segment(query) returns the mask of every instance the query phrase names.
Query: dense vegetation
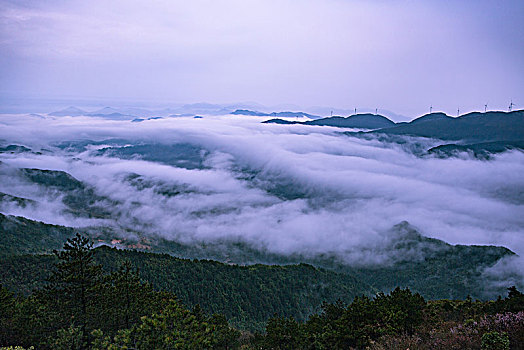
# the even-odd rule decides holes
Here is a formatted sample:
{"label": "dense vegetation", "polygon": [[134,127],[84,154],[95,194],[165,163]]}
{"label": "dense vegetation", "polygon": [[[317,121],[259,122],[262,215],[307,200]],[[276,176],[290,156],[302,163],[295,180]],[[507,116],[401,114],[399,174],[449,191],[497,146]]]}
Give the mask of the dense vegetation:
{"label": "dense vegetation", "polygon": [[483,159],[490,159],[492,155],[504,152],[510,150],[517,150],[519,149],[524,150],[524,141],[496,141],[494,142],[487,142],[464,145],[456,144],[447,144],[434,147],[428,150],[428,154],[434,154],[440,157],[447,157],[452,156],[461,152],[467,152],[473,154],[476,158]]}
{"label": "dense vegetation", "polygon": [[[93,250],[93,259],[107,272],[117,271],[119,266],[126,262],[139,271],[140,278],[150,284],[155,290],[172,292],[185,304],[189,306],[200,305],[205,312],[224,314],[235,326],[245,329],[263,329],[267,319],[275,313],[280,315],[291,316],[299,320],[306,320],[311,313],[319,311],[322,301],[332,302],[338,299],[348,302],[357,295],[373,292],[373,288],[349,275],[318,269],[306,264],[282,266],[255,265],[249,266],[229,265],[213,261],[180,259],[171,256],[116,249],[103,246]],[[0,283],[19,294],[29,295],[33,289],[43,287],[47,279],[52,275],[53,266],[57,261],[57,257],[50,255],[20,255],[0,260]]]}
{"label": "dense vegetation", "polygon": [[506,113],[493,111],[485,113],[474,112],[466,114],[456,118],[427,118],[428,114],[409,123],[400,123],[395,126],[373,132],[380,133],[436,138],[444,140],[459,140],[477,143],[483,142],[502,141],[522,141],[524,133],[524,111],[520,110]]}
{"label": "dense vegetation", "polygon": [[18,298],[4,287],[0,287],[0,345],[10,345],[35,346],[39,349],[91,349],[124,348],[153,349],[194,348],[228,348],[236,343],[240,333],[229,326],[225,318],[219,315],[207,316],[196,306],[191,312],[183,306],[172,293],[154,291],[149,284],[141,282],[139,277],[128,262],[123,262],[116,271],[104,274],[101,265],[95,263],[91,246],[87,238],[78,235],[66,243],[63,250],[55,252],[56,259],[55,268],[43,288],[37,290],[28,298]]}
{"label": "dense vegetation", "polygon": [[[422,296],[407,289],[397,288],[389,294],[379,293],[374,297],[358,296],[349,304],[339,301],[322,304],[322,311],[301,322],[278,314],[268,320],[264,333],[244,334],[230,326],[224,316],[218,314],[208,315],[197,304],[190,311],[171,292],[155,290],[149,283],[144,283],[128,258],[136,254],[143,256],[152,255],[146,253],[124,252],[106,248],[97,250],[99,262],[109,258],[117,268],[110,272],[106,271],[98,264],[91,244],[87,238],[78,235],[66,242],[62,251],[56,251],[50,260],[54,266],[45,286],[36,290],[28,297],[17,296],[5,287],[0,287],[0,346],[35,346],[40,349],[232,349],[241,347],[245,349],[383,349],[524,349],[524,295],[514,287],[510,288],[508,297],[491,302],[442,300],[426,302]],[[199,290],[210,292],[219,285],[197,286]],[[259,295],[270,291],[261,290]]]}
{"label": "dense vegetation", "polygon": [[8,256],[17,254],[34,253],[50,253],[53,249],[57,249],[61,247],[64,241],[74,235],[74,229],[61,226],[44,224],[21,217],[7,216],[0,213],[0,230],[2,233],[2,237],[0,241],[0,257]]}
{"label": "dense vegetation", "polygon": [[[245,244],[232,242],[201,245],[186,245],[152,236],[142,240],[120,239],[118,246],[123,248],[140,249],[194,259],[207,259],[236,264],[263,264],[295,265],[305,262],[313,266],[340,273],[328,278],[329,272],[312,269],[304,275],[310,285],[324,285],[326,292],[322,295],[308,291],[299,300],[312,300],[305,309],[305,314],[318,308],[317,301],[334,301],[342,292],[341,284],[346,283],[350,291],[344,302],[362,291],[389,291],[398,286],[409,287],[429,299],[462,299],[469,295],[476,298],[494,297],[504,293],[503,289],[488,292],[482,276],[482,269],[496,264],[501,258],[514,254],[504,247],[451,245],[439,240],[423,237],[406,222],[395,226],[391,235],[397,235],[391,246],[393,256],[405,257],[388,265],[372,266],[351,266],[333,256],[310,257],[300,255],[284,256],[257,250]],[[59,249],[64,241],[74,235],[74,229],[46,224],[19,217],[0,215],[0,228],[4,236],[0,243],[0,256],[6,256],[2,263],[6,266],[26,266],[25,270],[4,268],[0,275],[0,281],[26,294],[46,277],[42,265],[46,257],[7,257],[14,254],[33,253],[50,253],[55,249]],[[156,269],[140,266],[139,262],[154,258],[152,256],[135,254],[131,258],[144,273],[151,270],[151,276],[142,276],[155,285],[154,276],[164,276],[166,272],[161,272],[163,264],[168,264],[169,257],[154,257],[163,262],[155,265]],[[82,232],[95,240],[110,243],[116,235],[101,228],[92,228]],[[283,280],[290,278],[299,267],[282,268]],[[221,271],[236,271],[237,267],[219,264]],[[260,272],[270,269],[274,275],[280,268],[251,267]],[[398,252],[419,252],[418,258]],[[210,271],[214,268],[212,263],[202,265]],[[289,315],[299,318],[299,312],[290,311]],[[179,295],[185,295],[185,290],[172,290]],[[118,256],[132,253],[113,253]],[[176,277],[172,283],[180,285]],[[166,285],[156,284],[161,289]],[[211,278],[207,283],[213,283]]]}
{"label": "dense vegetation", "polygon": [[332,304],[324,304],[322,313],[310,317],[306,323],[300,323],[291,318],[275,317],[269,320],[265,335],[256,335],[252,341],[257,348],[270,349],[395,349],[524,349],[524,295],[512,287],[507,298],[491,302],[442,300],[427,302],[418,294],[414,294],[408,289],[397,288],[389,294],[378,293],[374,298],[358,297],[347,306],[340,302]]}
{"label": "dense vegetation", "polygon": [[[493,154],[515,149],[524,150],[524,111],[520,110],[507,113],[494,111],[483,113],[475,112],[466,114],[456,118],[450,117],[443,113],[433,113],[425,115],[408,122],[395,123],[383,116],[370,114],[358,114],[347,117],[341,117],[337,116],[302,122],[279,119],[271,119],[264,122],[278,124],[294,124],[328,126],[351,128],[376,129],[368,132],[346,132],[350,136],[366,137],[373,135],[380,138],[384,135],[400,135],[422,137],[458,142],[458,144],[445,144],[425,150],[424,154],[435,155],[442,157],[449,157],[461,152],[468,152],[479,158],[484,159],[488,158]],[[399,142],[405,142],[402,138]]]}

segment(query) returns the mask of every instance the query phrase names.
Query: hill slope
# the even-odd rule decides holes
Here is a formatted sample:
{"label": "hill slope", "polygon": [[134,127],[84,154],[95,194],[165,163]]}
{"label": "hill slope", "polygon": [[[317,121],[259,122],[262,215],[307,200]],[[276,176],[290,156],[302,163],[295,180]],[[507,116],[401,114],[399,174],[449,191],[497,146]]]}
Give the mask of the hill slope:
{"label": "hill slope", "polygon": [[308,121],[303,124],[310,125],[315,125],[330,126],[351,128],[374,129],[385,128],[390,127],[395,125],[395,123],[384,116],[367,113],[365,114],[360,114],[352,115],[346,118],[340,117],[333,117],[320,119],[312,121]]}
{"label": "hill slope", "polygon": [[373,131],[373,133],[379,133],[416,136],[434,138],[445,140],[460,140],[473,143],[500,141],[518,141],[524,139],[524,111],[515,111],[510,113],[503,112],[471,113],[455,118],[449,117],[440,113],[426,115],[411,122],[391,127]]}
{"label": "hill slope", "polygon": [[336,116],[324,118],[303,122],[287,121],[280,119],[270,119],[262,123],[291,124],[296,124],[337,127],[348,128],[373,129],[387,128],[395,125],[395,123],[384,116],[366,113],[367,114],[358,114],[345,117]]}
{"label": "hill slope", "polygon": [[[95,249],[95,260],[103,266],[106,271],[115,271],[124,260],[130,261],[139,272],[142,279],[151,283],[155,289],[173,292],[188,306],[200,305],[207,313],[222,313],[237,327],[252,329],[261,329],[269,317],[276,313],[304,321],[310,313],[318,312],[322,301],[334,302],[339,298],[349,303],[356,295],[373,293],[374,289],[352,276],[316,268],[306,264],[283,266],[254,265],[250,266],[229,265],[213,261],[180,259],[164,254],[156,254],[111,248],[103,246]],[[0,284],[20,293],[27,294],[33,289],[43,285],[57,259],[51,255],[24,255],[0,258]]]}
{"label": "hill slope", "polygon": [[[149,251],[166,253],[192,259],[213,259],[218,261],[241,264],[254,264],[259,263],[284,265],[306,263],[322,268],[347,275],[353,279],[356,275],[362,284],[355,289],[362,291],[381,290],[386,291],[398,286],[407,286],[431,299],[446,298],[464,298],[468,295],[480,298],[487,297],[496,297],[496,295],[486,295],[483,286],[485,282],[482,278],[483,269],[492,266],[503,257],[514,254],[504,247],[484,246],[469,246],[451,245],[439,240],[423,237],[406,221],[392,228],[391,252],[379,252],[397,257],[393,260],[380,265],[366,266],[350,265],[339,258],[331,255],[313,257],[299,255],[285,256],[257,250],[246,244],[239,242],[208,244],[200,246],[191,246],[155,237],[144,237],[136,240],[128,239],[119,239],[116,244],[120,247],[134,248]],[[4,238],[0,242],[0,251],[5,252],[4,256],[20,253],[49,253],[54,249],[59,249],[65,240],[73,235],[75,230],[70,228],[45,224],[18,217],[0,215],[0,225]],[[119,238],[103,228],[91,228],[84,231],[97,241],[111,244],[112,239]]]}

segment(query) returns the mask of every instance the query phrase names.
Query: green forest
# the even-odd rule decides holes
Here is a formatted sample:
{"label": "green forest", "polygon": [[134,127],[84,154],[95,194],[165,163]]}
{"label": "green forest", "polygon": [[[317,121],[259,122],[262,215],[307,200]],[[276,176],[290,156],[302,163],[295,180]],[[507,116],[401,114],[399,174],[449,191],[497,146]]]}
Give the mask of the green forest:
{"label": "green forest", "polygon": [[[306,295],[322,293],[321,300],[313,298],[311,303],[297,306],[308,315],[312,308],[319,310],[320,301],[330,302],[340,298],[347,303],[363,292],[373,294],[378,291],[389,291],[398,286],[410,288],[428,299],[465,299],[469,294],[472,298],[493,299],[505,293],[505,286],[499,288],[486,284],[482,274],[483,269],[491,267],[502,259],[516,255],[505,247],[493,246],[451,245],[441,240],[424,237],[405,221],[394,227],[397,236],[391,245],[391,253],[400,258],[390,264],[370,265],[355,265],[342,261],[336,256],[326,254],[312,257],[305,255],[280,255],[256,249],[243,242],[226,242],[186,245],[153,235],[147,237],[125,238],[114,232],[106,232],[98,227],[79,232],[99,244],[112,245],[112,240],[117,238],[123,251],[103,253],[105,248],[95,249],[95,258],[104,260],[99,262],[108,269],[117,267],[112,263],[125,255],[140,269],[142,277],[156,287],[170,290],[181,296],[187,294],[186,286],[191,287],[183,276],[197,266],[203,266],[202,270],[215,269],[201,277],[206,284],[212,283],[223,289],[224,283],[215,283],[214,277],[219,272],[231,277],[230,271],[236,271],[242,279],[253,278],[256,270],[262,276],[279,272],[291,280],[294,274],[304,280],[305,290],[301,289]],[[0,241],[0,283],[17,292],[28,293],[42,285],[53,263],[51,254],[54,249],[59,249],[67,239],[75,235],[75,228],[48,224],[17,216],[4,215],[0,213],[0,229],[3,235]],[[277,285],[268,286],[265,281],[281,280],[274,276],[258,279],[273,293],[285,293],[278,290]],[[397,251],[421,252],[416,256],[402,256]],[[295,266],[304,263],[317,267],[313,270]],[[239,287],[236,276],[227,287]],[[143,252],[164,253],[164,255],[140,254],[135,249]],[[301,318],[295,311],[289,311],[287,315]],[[250,265],[250,269],[234,267],[237,265]],[[323,286],[319,290],[310,287],[317,284]],[[187,258],[181,259],[170,258],[166,255]],[[202,259],[210,259],[216,262],[206,262]],[[276,265],[287,266],[280,270]],[[298,273],[296,269],[306,271]],[[103,258],[109,254],[111,258]],[[128,235],[135,236],[134,232]]]}
{"label": "green forest", "polygon": [[463,300],[428,300],[407,288],[396,288],[388,294],[361,289],[361,284],[346,275],[316,268],[305,264],[285,266],[238,266],[203,260],[186,260],[164,255],[101,247],[94,250],[89,238],[77,234],[51,255],[20,255],[2,259],[2,286],[0,290],[0,346],[42,349],[444,349],[524,349],[524,295],[514,287],[508,288],[508,295],[495,301]]}

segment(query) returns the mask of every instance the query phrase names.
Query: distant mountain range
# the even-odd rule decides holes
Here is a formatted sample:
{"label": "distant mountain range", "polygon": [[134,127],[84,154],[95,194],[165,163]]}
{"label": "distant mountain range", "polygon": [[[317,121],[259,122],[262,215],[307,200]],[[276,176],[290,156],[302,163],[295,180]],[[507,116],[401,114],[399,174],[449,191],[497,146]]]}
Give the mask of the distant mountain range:
{"label": "distant mountain range", "polygon": [[270,119],[262,123],[291,124],[296,124],[337,127],[348,128],[373,129],[388,128],[396,125],[393,121],[381,115],[367,113],[365,114],[357,114],[346,117],[336,116],[318,119],[304,122],[284,120],[282,119]]}
{"label": "distant mountain range", "polygon": [[385,128],[390,127],[395,125],[395,123],[389,119],[385,117],[380,115],[368,114],[355,114],[357,115],[352,115],[346,118],[340,117],[334,117],[324,118],[312,121],[305,122],[306,125],[316,125],[329,126],[344,127],[353,128],[372,129]]}
{"label": "distant mountain range", "polygon": [[[170,117],[190,116],[201,118],[197,114],[218,115],[224,115],[228,114],[267,117],[275,117],[262,122],[276,124],[297,124],[315,126],[327,126],[345,128],[366,129],[370,131],[354,132],[345,132],[349,135],[360,137],[370,134],[409,136],[431,138],[453,143],[446,143],[427,150],[427,154],[447,157],[462,152],[469,152],[480,158],[489,158],[489,154],[502,152],[513,149],[524,149],[524,110],[510,112],[494,111],[484,113],[474,112],[457,117],[453,117],[440,112],[427,114],[408,122],[402,122],[396,123],[384,116],[379,114],[366,113],[354,114],[347,117],[337,116],[323,118],[309,113],[285,111],[268,113],[246,108],[231,109],[240,105],[223,105],[204,103],[197,103],[184,105],[171,109],[152,111],[136,108],[127,108],[117,109],[110,107],[105,107],[96,111],[88,112],[75,107],[71,107],[47,114],[51,116],[93,116],[116,120],[130,120],[134,122]],[[303,121],[292,120],[292,118],[307,118],[312,120]]]}
{"label": "distant mountain range", "polygon": [[450,117],[442,113],[427,114],[408,123],[399,123],[389,128],[382,128],[373,132],[378,133],[415,136],[457,141],[476,142],[515,141],[524,140],[524,110],[509,112],[491,112],[483,113],[475,112],[466,114],[456,118]]}
{"label": "distant mountain range", "polygon": [[524,149],[524,110],[509,112],[496,111],[483,113],[475,112],[466,114],[459,117],[451,117],[443,113],[433,113],[424,115],[409,122],[395,123],[384,116],[372,114],[358,114],[347,117],[337,116],[302,122],[275,118],[262,123],[311,125],[347,128],[370,129],[366,132],[346,132],[346,134],[354,136],[363,136],[371,134],[416,136],[457,142],[452,144],[446,144],[430,149],[428,153],[444,156],[450,156],[457,152],[471,152],[480,157],[487,157],[491,153],[497,153],[512,149]]}
{"label": "distant mountain range", "polygon": [[87,112],[75,107],[71,106],[70,107],[57,111],[49,113],[48,115],[51,116],[79,116],[86,115]]}
{"label": "distant mountain range", "polygon": [[[148,110],[143,108],[126,107],[120,108],[106,107],[93,111],[86,111],[73,106],[60,110],[49,113],[48,115],[57,117],[68,116],[76,117],[77,116],[92,116],[113,119],[131,120],[136,119],[145,119],[153,117],[175,117],[184,116],[207,115],[224,115],[231,114],[233,110],[248,111],[250,110],[246,108],[263,107],[257,104],[238,104],[224,105],[205,103],[195,103],[182,105],[170,108]],[[240,108],[245,108],[247,109],[238,109]]]}
{"label": "distant mountain range", "polygon": [[303,112],[292,112],[288,111],[267,113],[256,111],[241,109],[237,109],[230,114],[236,115],[259,116],[264,117],[271,116],[275,117],[298,118],[303,118],[303,117],[311,119],[315,119],[320,118],[319,116],[310,114]]}
{"label": "distant mountain range", "polygon": [[284,118],[304,118],[315,119],[320,118],[320,116],[298,111],[300,112],[283,111],[267,113],[256,110],[239,108],[243,105],[222,105],[203,103],[188,104],[173,108],[168,108],[160,110],[150,110],[139,108],[120,108],[106,107],[93,111],[89,112],[72,106],[61,110],[49,113],[48,116],[91,116],[108,118],[113,119],[145,119],[153,117],[174,117],[204,115],[229,115],[227,114],[239,115],[269,117],[270,116]]}

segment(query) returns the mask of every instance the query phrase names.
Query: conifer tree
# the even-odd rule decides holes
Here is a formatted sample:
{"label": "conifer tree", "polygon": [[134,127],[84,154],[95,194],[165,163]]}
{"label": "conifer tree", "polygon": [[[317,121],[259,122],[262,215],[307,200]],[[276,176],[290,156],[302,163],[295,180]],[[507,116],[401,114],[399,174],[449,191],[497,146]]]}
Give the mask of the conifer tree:
{"label": "conifer tree", "polygon": [[96,264],[93,259],[92,244],[88,238],[77,234],[72,239],[68,239],[61,251],[54,251],[54,253],[59,260],[54,271],[49,279],[44,295],[48,302],[54,309],[56,313],[64,324],[60,328],[64,328],[70,325],[77,327],[85,339],[83,343],[87,344],[88,329],[91,317],[94,313],[99,296],[102,280],[102,271],[101,266]]}

